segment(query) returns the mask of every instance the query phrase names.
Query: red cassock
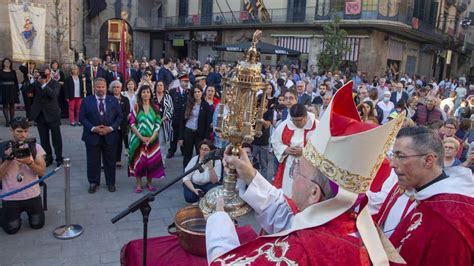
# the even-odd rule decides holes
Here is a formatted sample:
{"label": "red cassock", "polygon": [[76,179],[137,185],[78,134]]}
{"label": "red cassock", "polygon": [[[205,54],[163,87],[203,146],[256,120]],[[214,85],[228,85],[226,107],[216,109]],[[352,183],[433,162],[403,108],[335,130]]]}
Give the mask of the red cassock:
{"label": "red cassock", "polygon": [[[398,225],[392,235],[390,236],[390,240],[408,265],[437,265],[450,266],[473,265],[474,261],[474,198],[467,196],[456,194],[438,194],[420,202]],[[384,218],[378,215],[388,208],[390,208],[388,199],[383,205],[379,214],[374,217],[376,221],[383,222]],[[387,199],[391,197],[393,193],[399,193],[395,186],[392,190]]]}
{"label": "red cassock", "polygon": [[[284,173],[285,171],[287,158],[283,158],[285,159],[281,162],[279,164],[274,178],[273,185],[277,188],[281,189],[283,184]],[[294,130],[291,130],[287,124],[283,130],[281,137],[281,142],[285,145],[289,147],[291,146],[291,140],[294,134]],[[313,121],[313,124],[310,130],[306,129],[304,131],[304,145],[308,144],[307,143],[307,134],[312,131],[316,130],[316,122]],[[298,213],[299,212],[297,207],[295,203],[289,198],[285,196],[289,205],[291,209],[294,213]]]}
{"label": "red cassock", "polygon": [[370,265],[370,261],[367,252],[359,238],[349,235],[356,231],[355,222],[355,216],[348,213],[345,213],[337,218],[321,226],[297,231],[284,236],[276,237],[261,237],[238,247],[219,257],[212,262],[211,265],[229,265],[233,264],[242,265],[317,265]]}

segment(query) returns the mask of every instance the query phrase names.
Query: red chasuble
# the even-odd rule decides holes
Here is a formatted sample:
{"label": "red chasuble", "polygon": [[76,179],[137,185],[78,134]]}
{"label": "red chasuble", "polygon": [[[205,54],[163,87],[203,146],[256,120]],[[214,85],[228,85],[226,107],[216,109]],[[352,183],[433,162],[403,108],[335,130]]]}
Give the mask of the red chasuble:
{"label": "red chasuble", "polygon": [[348,235],[356,231],[355,222],[355,216],[346,213],[324,225],[317,227],[296,231],[285,236],[277,237],[261,237],[236,248],[221,256],[214,260],[210,265],[230,265],[234,264],[241,265],[310,265],[314,266],[323,265],[370,265],[370,261],[367,252],[359,238]]}
{"label": "red chasuble", "polygon": [[[431,265],[456,266],[467,265],[472,266],[474,262],[474,198],[462,195],[448,193],[435,195],[425,200],[420,201],[418,205],[400,222],[391,236],[390,240],[408,265]],[[380,213],[373,218],[380,224],[384,222],[386,215],[380,214],[388,211],[395,200],[389,200],[393,195],[396,199],[400,192],[396,185],[387,198],[382,207]]]}

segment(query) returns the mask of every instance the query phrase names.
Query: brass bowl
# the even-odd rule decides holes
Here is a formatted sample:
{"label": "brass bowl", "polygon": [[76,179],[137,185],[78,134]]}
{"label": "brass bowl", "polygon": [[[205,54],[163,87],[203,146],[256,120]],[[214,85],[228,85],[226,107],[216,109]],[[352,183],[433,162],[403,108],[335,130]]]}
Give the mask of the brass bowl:
{"label": "brass bowl", "polygon": [[[206,257],[206,246],[205,235],[206,221],[201,211],[198,206],[193,205],[193,206],[184,207],[177,212],[175,216],[175,222],[167,228],[170,234],[177,235],[179,243],[183,249],[192,254],[198,256],[202,257]],[[172,231],[172,227],[176,227],[176,231]]]}

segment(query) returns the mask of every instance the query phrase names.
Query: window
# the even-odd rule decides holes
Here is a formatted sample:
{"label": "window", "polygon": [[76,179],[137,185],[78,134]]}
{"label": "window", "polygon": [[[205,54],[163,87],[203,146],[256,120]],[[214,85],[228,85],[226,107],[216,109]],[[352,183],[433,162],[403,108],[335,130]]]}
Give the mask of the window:
{"label": "window", "polygon": [[287,17],[287,21],[290,22],[301,22],[305,21],[306,5],[306,0],[288,0]]}
{"label": "window", "polygon": [[315,16],[315,20],[320,20],[329,19],[330,15],[330,0],[316,0]]}
{"label": "window", "polygon": [[362,2],[362,10],[365,11],[377,11],[377,8],[378,0],[365,0],[363,1]]}

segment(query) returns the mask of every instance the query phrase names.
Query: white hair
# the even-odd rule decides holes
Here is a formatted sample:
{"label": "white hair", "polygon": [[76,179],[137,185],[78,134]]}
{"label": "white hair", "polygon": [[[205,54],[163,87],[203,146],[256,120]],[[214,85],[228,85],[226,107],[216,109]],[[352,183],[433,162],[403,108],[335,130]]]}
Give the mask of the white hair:
{"label": "white hair", "polygon": [[111,93],[113,92],[113,88],[114,86],[118,86],[122,87],[122,83],[118,80],[116,80],[112,81],[109,85],[109,92]]}

